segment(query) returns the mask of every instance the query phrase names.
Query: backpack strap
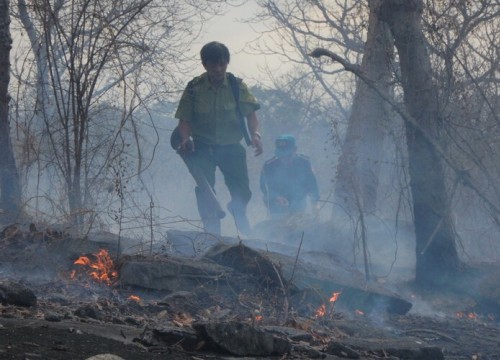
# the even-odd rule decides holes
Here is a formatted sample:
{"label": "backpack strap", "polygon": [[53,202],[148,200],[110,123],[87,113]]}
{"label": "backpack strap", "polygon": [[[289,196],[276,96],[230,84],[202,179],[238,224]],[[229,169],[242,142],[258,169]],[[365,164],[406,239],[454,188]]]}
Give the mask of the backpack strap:
{"label": "backpack strap", "polygon": [[236,105],[236,109],[237,115],[241,130],[245,139],[245,141],[248,146],[252,144],[247,127],[246,121],[245,120],[245,116],[242,114],[239,101],[240,95],[240,87],[241,79],[236,77],[231,73],[227,71],[227,76],[235,101]]}
{"label": "backpack strap", "polygon": [[195,119],[194,118],[194,108],[195,102],[194,85],[196,81],[196,78],[189,81],[186,87],[186,90],[189,96],[191,103],[191,116],[192,116],[191,120]]}
{"label": "backpack strap", "polygon": [[[245,118],[241,111],[239,100],[240,96],[240,84],[242,79],[238,78],[231,73],[227,71],[227,76],[231,89],[236,105],[236,111],[241,131],[242,131],[245,141],[248,146],[252,143],[248,132],[246,123]],[[193,105],[192,110],[194,115],[194,107],[195,99],[194,86],[198,79],[198,77],[188,82],[186,89]]]}

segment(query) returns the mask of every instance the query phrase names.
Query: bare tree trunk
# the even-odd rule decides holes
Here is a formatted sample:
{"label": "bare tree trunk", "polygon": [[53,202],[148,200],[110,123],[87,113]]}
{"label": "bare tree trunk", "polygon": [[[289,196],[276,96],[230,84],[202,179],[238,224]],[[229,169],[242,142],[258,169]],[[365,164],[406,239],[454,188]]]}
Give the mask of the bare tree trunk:
{"label": "bare tree trunk", "polygon": [[437,90],[432,80],[431,66],[426,44],[421,25],[422,0],[384,0],[379,10],[379,18],[389,24],[399,56],[406,107],[418,126],[414,126],[406,121],[406,130],[409,160],[410,183],[413,202],[416,243],[416,282],[422,285],[440,283],[459,269],[460,263],[456,249],[453,223],[451,215],[450,202],[446,188],[442,161],[437,150],[423,132],[439,143],[439,118]]}
{"label": "bare tree trunk", "polygon": [[10,218],[18,215],[20,210],[21,200],[21,189],[10,136],[9,105],[10,97],[8,93],[8,89],[10,78],[10,50],[12,46],[12,41],[9,27],[10,23],[9,6],[9,0],[0,0],[0,155],[0,208],[7,212]]}
{"label": "bare tree trunk", "polygon": [[[362,211],[369,213],[375,211],[377,202],[377,192],[381,162],[383,155],[383,145],[386,134],[384,130],[383,122],[389,118],[389,108],[387,103],[372,89],[363,81],[358,81],[347,132],[337,170],[337,179],[335,187],[335,199],[350,216]],[[386,23],[380,22],[374,10],[380,6],[381,0],[369,0],[370,10],[369,25],[361,68],[364,74],[375,81],[386,93],[390,93],[391,64],[394,56],[392,36]],[[361,200],[361,209],[357,209],[357,198]]]}

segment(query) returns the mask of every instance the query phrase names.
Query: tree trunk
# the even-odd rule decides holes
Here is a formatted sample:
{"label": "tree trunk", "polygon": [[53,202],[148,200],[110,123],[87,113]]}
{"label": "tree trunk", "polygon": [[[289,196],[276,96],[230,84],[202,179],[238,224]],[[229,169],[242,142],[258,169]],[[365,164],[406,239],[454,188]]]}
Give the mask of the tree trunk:
{"label": "tree trunk", "polygon": [[16,165],[10,136],[9,103],[10,97],[8,93],[8,89],[10,78],[10,50],[12,46],[12,41],[9,27],[10,23],[9,4],[9,0],[0,0],[0,155],[0,208],[7,213],[7,218],[11,219],[19,215],[21,202],[21,191],[19,177]]}
{"label": "tree trunk", "polygon": [[389,24],[399,56],[405,105],[411,116],[415,119],[417,127],[405,122],[409,159],[410,183],[413,203],[416,243],[416,282],[421,285],[442,283],[459,269],[460,263],[456,249],[453,223],[451,215],[450,202],[446,189],[442,160],[436,148],[429,140],[430,136],[434,143],[439,143],[439,120],[437,89],[432,81],[431,65],[421,25],[422,0],[384,0],[379,10],[379,18]]}
{"label": "tree trunk", "polygon": [[[358,81],[347,132],[337,170],[337,179],[335,187],[335,201],[351,216],[363,211],[370,213],[375,211],[377,203],[377,190],[385,136],[384,123],[389,117],[389,109],[387,103],[363,81]],[[361,68],[365,75],[375,81],[384,92],[390,93],[391,65],[393,58],[393,42],[391,34],[386,23],[379,21],[374,10],[380,6],[380,0],[369,0],[370,12],[368,33]]]}

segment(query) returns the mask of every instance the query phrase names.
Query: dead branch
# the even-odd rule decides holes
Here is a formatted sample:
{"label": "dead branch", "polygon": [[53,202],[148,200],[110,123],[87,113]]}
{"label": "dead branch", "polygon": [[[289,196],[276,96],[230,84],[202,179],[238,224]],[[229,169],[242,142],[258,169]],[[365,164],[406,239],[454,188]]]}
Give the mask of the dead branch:
{"label": "dead branch", "polygon": [[280,288],[282,292],[283,298],[283,309],[284,315],[283,324],[286,324],[288,316],[289,308],[288,296],[288,292],[286,287],[282,280],[280,273],[273,262],[271,261],[272,268],[273,268],[275,272],[280,284]]}
{"label": "dead branch", "polygon": [[[429,143],[433,146],[443,159],[450,167],[458,178],[468,180],[463,182],[464,186],[470,187],[495,213],[500,214],[500,208],[486,197],[484,194],[482,194],[479,188],[473,184],[473,181],[468,172],[458,168],[455,164],[446,154],[440,145],[426,130],[421,127],[415,119],[388,94],[379,87],[377,83],[363,72],[360,67],[347,61],[338,55],[326,49],[320,48],[316,48],[308,55],[314,58],[318,58],[322,56],[329,57],[332,61],[340,63],[344,68],[347,71],[351,72],[362,80],[396,111],[401,116],[403,120],[419,130]],[[464,179],[464,172],[467,174],[466,179]]]}
{"label": "dead branch", "polygon": [[294,264],[292,271],[292,273],[288,282],[288,283],[292,283],[293,281],[294,274],[298,263],[299,253],[300,255],[301,248],[303,241],[304,236],[304,232],[302,232],[301,238],[297,252]]}
{"label": "dead branch", "polygon": [[458,341],[450,336],[447,335],[437,331],[429,329],[411,329],[403,331],[404,334],[419,333],[430,333],[448,340],[454,342],[454,343],[458,343]]}

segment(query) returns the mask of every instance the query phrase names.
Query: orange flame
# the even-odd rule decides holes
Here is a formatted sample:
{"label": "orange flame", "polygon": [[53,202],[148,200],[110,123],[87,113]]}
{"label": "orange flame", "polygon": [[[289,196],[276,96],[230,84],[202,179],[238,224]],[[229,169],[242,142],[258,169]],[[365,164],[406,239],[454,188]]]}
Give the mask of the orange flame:
{"label": "orange flame", "polygon": [[93,279],[99,282],[103,282],[108,285],[111,285],[112,281],[117,278],[118,272],[114,269],[115,267],[113,262],[109,255],[107,250],[101,249],[98,253],[94,255],[96,259],[95,261],[91,261],[88,257],[84,256],[79,257],[73,264],[79,265],[86,266],[90,268],[87,272]]}
{"label": "orange flame", "polygon": [[456,312],[455,316],[456,315],[459,318],[467,318],[472,320],[476,320],[478,317],[478,315],[476,313],[472,312],[468,313],[462,312]]}
{"label": "orange flame", "polygon": [[[341,292],[333,292],[332,295],[329,300],[330,305],[329,308],[328,315],[331,316],[333,312],[335,304],[338,300],[340,296]],[[327,309],[325,304],[322,304],[315,312],[315,318],[325,317],[324,316],[328,314],[327,313]]]}
{"label": "orange flame", "polygon": [[315,312],[315,317],[317,318],[322,317],[326,315],[326,308],[325,304],[322,304]]}
{"label": "orange flame", "polygon": [[127,299],[131,301],[134,301],[138,303],[142,300],[141,299],[139,296],[134,295],[130,295]]}
{"label": "orange flame", "polygon": [[470,313],[468,313],[467,316],[469,319],[475,320],[479,317],[478,316],[476,313],[472,312]]}
{"label": "orange flame", "polygon": [[261,315],[256,315],[254,319],[256,321],[261,321],[263,320],[263,316]]}
{"label": "orange flame", "polygon": [[341,292],[335,292],[331,295],[333,296],[329,299],[329,302],[333,302],[334,303],[339,299]]}

